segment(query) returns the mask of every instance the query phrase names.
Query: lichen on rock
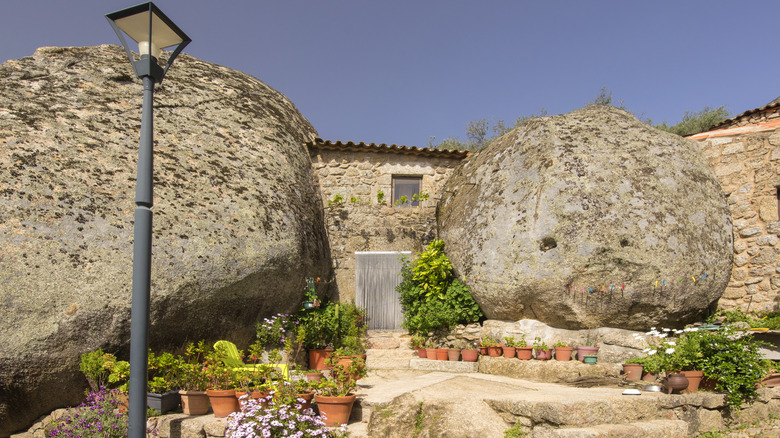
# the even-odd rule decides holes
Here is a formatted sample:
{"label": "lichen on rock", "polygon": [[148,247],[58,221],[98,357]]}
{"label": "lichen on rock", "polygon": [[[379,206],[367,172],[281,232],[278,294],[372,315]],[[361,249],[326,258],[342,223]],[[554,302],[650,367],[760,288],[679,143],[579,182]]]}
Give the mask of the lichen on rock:
{"label": "lichen on rock", "polygon": [[730,277],[732,254],[732,226],[725,196],[695,142],[652,128],[626,112],[613,107],[594,105],[568,114],[535,119],[501,137],[463,162],[447,183],[436,214],[441,238],[446,241],[453,266],[464,279],[488,319],[515,320],[529,317],[563,329],[608,326],[642,330],[654,325],[678,326],[704,317],[722,294]]}
{"label": "lichen on rock", "polygon": [[[143,89],[122,50],[117,45],[79,48],[41,48],[32,56],[0,64],[0,206],[0,293],[4,316],[0,320],[0,437],[22,428],[50,409],[79,402],[86,383],[78,371],[79,354],[99,347],[112,352],[128,351],[131,284],[134,194]],[[187,340],[228,338],[243,343],[254,335],[254,323],[261,316],[294,309],[301,300],[305,275],[327,277],[331,265],[320,200],[304,143],[316,137],[316,131],[287,98],[251,76],[182,54],[155,92],[155,186],[150,347],[179,346]],[[43,388],[57,388],[46,395]]]}

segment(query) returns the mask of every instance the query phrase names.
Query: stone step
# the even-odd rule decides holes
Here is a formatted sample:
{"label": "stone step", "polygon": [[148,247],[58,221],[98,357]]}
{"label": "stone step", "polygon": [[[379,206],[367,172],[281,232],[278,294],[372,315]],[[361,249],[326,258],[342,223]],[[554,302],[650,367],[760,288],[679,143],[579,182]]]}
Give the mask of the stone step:
{"label": "stone step", "polygon": [[529,436],[533,438],[632,438],[638,437],[649,438],[675,438],[688,436],[689,424],[681,420],[653,420],[626,424],[604,424],[587,427],[573,428],[535,428]]}
{"label": "stone step", "polygon": [[450,361],[423,359],[415,358],[410,361],[409,368],[413,370],[436,371],[458,373],[476,373],[479,369],[479,362]]}
{"label": "stone step", "polygon": [[409,345],[411,337],[405,330],[369,330],[367,334],[367,343],[369,349],[409,349]]}
{"label": "stone step", "polygon": [[394,369],[403,370],[409,369],[409,361],[417,358],[416,353],[409,349],[369,349],[366,353],[366,365],[368,370],[390,370]]}

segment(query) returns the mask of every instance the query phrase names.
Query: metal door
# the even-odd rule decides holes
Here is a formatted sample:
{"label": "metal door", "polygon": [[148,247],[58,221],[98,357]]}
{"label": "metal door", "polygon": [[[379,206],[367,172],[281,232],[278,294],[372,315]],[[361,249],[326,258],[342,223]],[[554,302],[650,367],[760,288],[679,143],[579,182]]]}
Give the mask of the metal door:
{"label": "metal door", "polygon": [[367,311],[369,330],[392,330],[401,328],[402,314],[400,303],[400,296],[395,289],[401,281],[401,257],[410,257],[412,252],[356,252],[356,289],[356,305],[365,307]]}

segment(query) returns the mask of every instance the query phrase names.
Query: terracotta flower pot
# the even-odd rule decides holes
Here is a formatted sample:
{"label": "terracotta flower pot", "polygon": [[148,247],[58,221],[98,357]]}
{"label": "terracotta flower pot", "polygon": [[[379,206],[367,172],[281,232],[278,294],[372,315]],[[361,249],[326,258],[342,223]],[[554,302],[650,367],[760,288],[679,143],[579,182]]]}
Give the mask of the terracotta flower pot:
{"label": "terracotta flower pot", "polygon": [[184,414],[193,415],[203,415],[209,412],[210,404],[206,391],[188,391],[182,390],[180,391],[182,410]]}
{"label": "terracotta flower pot", "polygon": [[626,379],[630,381],[636,381],[641,380],[642,376],[643,364],[629,363],[622,364],[624,373]]}
{"label": "terracotta flower pot", "polygon": [[451,361],[459,361],[460,359],[460,350],[458,349],[449,349],[447,350],[448,354],[448,360]]}
{"label": "terracotta flower pot", "polygon": [[318,406],[320,413],[327,417],[324,421],[327,426],[338,426],[342,424],[347,424],[349,419],[356,396],[355,394],[342,397],[331,397],[319,395],[315,395],[315,400]]}
{"label": "terracotta flower pot", "polygon": [[644,372],[642,376],[642,380],[645,381],[650,382],[654,382],[656,381],[658,376],[655,374],[647,372]]}
{"label": "terracotta flower pot", "polygon": [[448,353],[447,349],[436,349],[436,359],[445,361],[448,360]]}
{"label": "terracotta flower pot", "polygon": [[508,347],[504,346],[503,348],[502,346],[503,352],[503,357],[508,358],[514,358],[516,353],[516,348],[514,347]]}
{"label": "terracotta flower pot", "polygon": [[435,360],[437,359],[436,354],[436,349],[432,348],[426,348],[426,353],[427,359],[431,360]]}
{"label": "terracotta flower pot", "polygon": [[465,362],[477,362],[479,354],[479,351],[477,350],[463,349],[461,352],[462,360]]}
{"label": "terracotta flower pot", "polygon": [[600,347],[594,346],[577,346],[577,359],[584,363],[585,356],[592,355],[596,355]]}
{"label": "terracotta flower pot", "polygon": [[502,348],[499,346],[488,346],[487,349],[488,355],[491,357],[500,357],[502,353]]}
{"label": "terracotta flower pot", "polygon": [[309,359],[309,368],[317,370],[324,370],[328,368],[325,364],[326,359],[329,357],[330,353],[334,351],[333,349],[313,349],[308,351]]}
{"label": "terracotta flower pot", "polygon": [[215,417],[226,417],[232,413],[240,411],[240,407],[234,390],[206,390]]}
{"label": "terracotta flower pot", "polygon": [[532,355],[533,347],[516,347],[516,355],[518,359],[523,360],[528,360],[532,359],[533,353]]}
{"label": "terracotta flower pot", "polygon": [[307,381],[312,382],[321,380],[324,376],[325,375],[321,372],[307,372],[306,375]]}
{"label": "terracotta flower pot", "polygon": [[488,347],[480,346],[479,349],[480,354],[483,355],[488,355]]}
{"label": "terracotta flower pot", "polygon": [[573,347],[554,347],[555,353],[555,359],[559,361],[570,361],[572,355]]}
{"label": "terracotta flower pot", "polygon": [[418,349],[416,349],[419,358],[427,358],[427,354],[426,349],[422,348]]}
{"label": "terracotta flower pot", "polygon": [[697,392],[701,381],[703,377],[703,372],[695,370],[690,370],[680,372],[687,377],[689,383],[685,391],[687,393],[693,393]]}
{"label": "terracotta flower pot", "polygon": [[308,392],[310,393],[297,394],[297,397],[303,399],[304,401],[301,405],[301,411],[303,412],[306,410],[311,408],[311,404],[314,397],[314,393],[312,392]]}
{"label": "terracotta flower pot", "polygon": [[551,359],[552,355],[552,350],[533,349],[535,350],[536,359],[539,360],[547,360]]}

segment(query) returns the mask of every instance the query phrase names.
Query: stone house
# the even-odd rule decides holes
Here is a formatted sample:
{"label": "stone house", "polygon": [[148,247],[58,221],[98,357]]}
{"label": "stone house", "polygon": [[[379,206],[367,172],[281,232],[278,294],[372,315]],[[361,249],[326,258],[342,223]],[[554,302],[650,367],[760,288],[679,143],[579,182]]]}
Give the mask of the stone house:
{"label": "stone house", "polygon": [[734,241],[734,261],[731,280],[719,303],[719,307],[725,309],[739,308],[743,310],[772,310],[777,308],[780,289],[780,249],[778,245],[780,230],[779,204],[780,200],[780,97],[765,106],[744,112],[715,126],[708,131],[688,137],[700,143],[703,152],[718,178],[727,197],[733,221]]}
{"label": "stone house", "polygon": [[343,301],[353,300],[367,308],[374,328],[400,328],[401,314],[395,291],[400,265],[399,256],[422,252],[426,244],[436,237],[436,206],[440,197],[440,190],[453,171],[468,154],[467,152],[391,145],[325,141],[319,138],[307,144],[324,205],[326,225],[335,275],[335,294],[331,288],[331,294]]}

